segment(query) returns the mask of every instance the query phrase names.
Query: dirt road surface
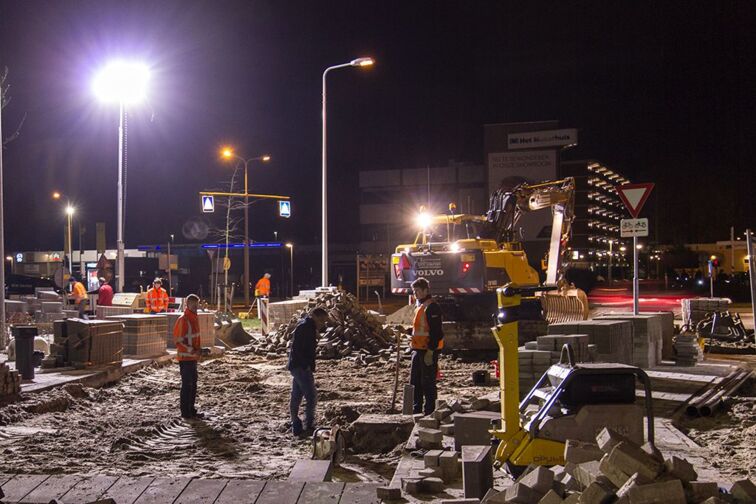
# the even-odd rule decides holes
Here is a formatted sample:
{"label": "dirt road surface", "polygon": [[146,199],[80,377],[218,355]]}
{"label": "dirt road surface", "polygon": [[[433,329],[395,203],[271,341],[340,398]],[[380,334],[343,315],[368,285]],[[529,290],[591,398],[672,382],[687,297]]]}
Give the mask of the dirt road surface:
{"label": "dirt road surface", "polygon": [[[84,389],[77,385],[29,396],[21,402],[0,409],[0,464],[6,472],[173,476],[272,478],[286,478],[297,459],[310,457],[311,441],[294,439],[289,432],[289,404],[290,376],[285,369],[285,358],[269,360],[238,350],[200,364],[198,406],[208,416],[202,421],[187,421],[180,418],[178,408],[180,380],[176,363],[143,369],[104,389]],[[352,361],[317,361],[316,381],[319,389],[318,425],[340,425],[346,427],[362,413],[375,413],[388,411],[394,380],[394,365],[390,363],[356,367]],[[396,453],[350,456],[335,477],[343,481],[380,481],[391,478],[398,457]],[[441,365],[444,376],[439,385],[441,396],[474,397],[493,391],[493,387],[471,387],[471,372],[486,366],[443,358]],[[408,361],[404,359],[402,378],[406,382]],[[400,409],[401,391],[397,402]]]}

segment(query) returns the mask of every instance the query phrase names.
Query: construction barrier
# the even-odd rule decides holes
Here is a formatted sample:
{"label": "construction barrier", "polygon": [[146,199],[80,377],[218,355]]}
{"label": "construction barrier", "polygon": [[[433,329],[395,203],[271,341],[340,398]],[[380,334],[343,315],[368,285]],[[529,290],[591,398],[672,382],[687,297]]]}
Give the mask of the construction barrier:
{"label": "construction barrier", "polygon": [[258,316],[261,322],[261,329],[262,335],[267,335],[270,329],[269,324],[269,320],[268,305],[269,301],[267,297],[258,297],[256,301],[257,301]]}

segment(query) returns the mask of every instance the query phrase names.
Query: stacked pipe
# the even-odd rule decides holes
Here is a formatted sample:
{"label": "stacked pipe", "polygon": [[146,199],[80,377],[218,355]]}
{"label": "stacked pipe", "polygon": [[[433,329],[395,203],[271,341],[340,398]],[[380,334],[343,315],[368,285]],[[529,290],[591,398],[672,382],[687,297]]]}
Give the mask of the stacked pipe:
{"label": "stacked pipe", "polygon": [[740,368],[731,373],[719,383],[691,401],[686,408],[686,414],[690,416],[698,416],[707,417],[712,415],[718,408],[722,406],[726,398],[735,393],[751,376],[751,371]]}

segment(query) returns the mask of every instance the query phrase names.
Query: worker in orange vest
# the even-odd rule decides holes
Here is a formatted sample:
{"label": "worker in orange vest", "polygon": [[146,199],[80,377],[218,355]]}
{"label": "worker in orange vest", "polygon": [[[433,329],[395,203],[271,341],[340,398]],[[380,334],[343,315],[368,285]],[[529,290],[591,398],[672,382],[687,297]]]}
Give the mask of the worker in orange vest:
{"label": "worker in orange vest", "polygon": [[146,296],[146,304],[145,313],[150,313],[154,314],[158,313],[167,312],[169,303],[169,297],[166,291],[162,287],[162,282],[160,278],[155,278],[153,282],[153,287],[148,290]]}
{"label": "worker in orange vest", "polygon": [[181,416],[188,419],[199,419],[204,416],[196,410],[195,405],[197,390],[198,368],[198,361],[202,351],[201,347],[200,330],[197,312],[199,304],[199,297],[191,293],[186,299],[186,308],[183,314],[177,321],[174,327],[173,334],[176,346],[181,378],[180,406]]}
{"label": "worker in orange vest", "polygon": [[414,387],[413,414],[423,413],[427,415],[434,411],[437,394],[436,380],[438,367],[438,351],[443,348],[442,315],[441,309],[430,294],[429,282],[422,277],[415,280],[412,284],[414,296],[416,300],[411,341],[411,359],[410,382]]}
{"label": "worker in orange vest", "polygon": [[269,297],[270,295],[271,286],[270,282],[271,274],[266,272],[257,282],[255,286],[255,297]]}
{"label": "worker in orange vest", "polygon": [[78,317],[84,319],[88,319],[86,312],[88,305],[88,295],[85,286],[72,275],[69,279],[69,282],[71,286],[71,297],[73,298],[74,304],[78,312]]}

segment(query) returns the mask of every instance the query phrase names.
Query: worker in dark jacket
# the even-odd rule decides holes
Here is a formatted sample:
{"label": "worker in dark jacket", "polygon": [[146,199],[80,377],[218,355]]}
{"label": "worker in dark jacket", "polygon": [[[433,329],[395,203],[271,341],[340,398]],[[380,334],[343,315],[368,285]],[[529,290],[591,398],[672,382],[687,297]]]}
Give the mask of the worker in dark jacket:
{"label": "worker in dark jacket", "polygon": [[[324,329],[329,315],[323,308],[314,308],[309,315],[301,319],[295,329],[293,334],[287,369],[289,370],[292,376],[292,385],[290,401],[292,432],[295,436],[309,436],[315,428],[315,411],[317,400],[317,393],[314,380],[316,350],[319,332]],[[304,427],[299,416],[299,410],[303,397],[306,402]]]}
{"label": "worker in dark jacket", "polygon": [[424,278],[418,278],[412,284],[413,291],[416,301],[411,340],[412,355],[411,360],[410,382],[414,387],[413,413],[423,413],[427,415],[434,411],[437,394],[436,379],[438,367],[438,351],[443,349],[442,315],[440,306],[434,300],[430,293],[429,282]]}

